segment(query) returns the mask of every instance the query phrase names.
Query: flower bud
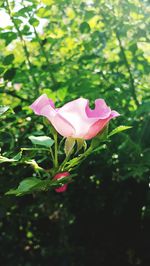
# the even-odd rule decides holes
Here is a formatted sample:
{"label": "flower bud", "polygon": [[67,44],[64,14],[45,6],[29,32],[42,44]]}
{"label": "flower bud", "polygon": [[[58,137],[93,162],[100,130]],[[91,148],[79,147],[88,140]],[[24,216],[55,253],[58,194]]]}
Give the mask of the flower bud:
{"label": "flower bud", "polygon": [[[70,175],[70,173],[68,172],[60,172],[62,173],[57,173],[54,177],[54,179],[58,180],[56,179],[61,179]],[[63,184],[65,185],[62,185],[54,190],[57,192],[60,193],[61,192],[65,192],[68,186],[68,184]]]}

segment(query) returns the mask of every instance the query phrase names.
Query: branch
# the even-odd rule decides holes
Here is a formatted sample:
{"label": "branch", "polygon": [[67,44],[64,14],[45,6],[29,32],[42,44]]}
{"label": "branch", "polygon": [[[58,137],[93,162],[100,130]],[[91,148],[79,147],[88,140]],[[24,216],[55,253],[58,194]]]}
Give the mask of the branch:
{"label": "branch", "polygon": [[[28,67],[31,72],[32,66],[32,64],[30,60],[30,55],[27,48],[25,41],[23,38],[22,34],[19,28],[12,15],[11,10],[9,5],[9,1],[7,0],[6,1],[7,9],[10,17],[12,21],[17,32],[21,42],[22,42],[23,49],[26,56]],[[34,75],[31,75],[31,77],[33,81],[33,83],[34,83],[37,90],[39,90],[39,86],[37,81]]]}
{"label": "branch", "polygon": [[[50,70],[50,76],[54,86],[57,85],[57,82],[54,75],[53,75],[52,71],[50,67],[50,63],[48,59],[47,54],[44,48],[43,47],[41,40],[37,31],[34,25],[32,25],[34,32],[35,35],[39,43],[41,50],[42,53],[45,58],[47,64]],[[30,19],[32,18],[32,17],[29,12],[27,13]],[[23,6],[25,7],[24,3]]]}
{"label": "branch", "polygon": [[137,107],[140,105],[136,95],[136,90],[134,82],[134,78],[133,78],[129,63],[128,62],[125,52],[124,48],[121,41],[118,31],[117,30],[115,31],[117,39],[119,43],[120,48],[124,61],[125,64],[129,75],[130,81],[130,86],[132,93],[133,98]]}

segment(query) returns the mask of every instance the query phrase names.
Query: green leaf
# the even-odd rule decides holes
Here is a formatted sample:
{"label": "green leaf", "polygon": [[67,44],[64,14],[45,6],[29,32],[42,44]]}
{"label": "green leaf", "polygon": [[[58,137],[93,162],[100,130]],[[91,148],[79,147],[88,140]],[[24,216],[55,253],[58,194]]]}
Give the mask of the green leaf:
{"label": "green leaf", "polygon": [[4,65],[8,65],[12,63],[14,59],[14,55],[12,54],[7,55],[4,59],[3,62]]}
{"label": "green leaf", "polygon": [[39,24],[39,20],[35,18],[30,18],[29,21],[29,23],[35,27],[37,27]]}
{"label": "green leaf", "polygon": [[6,195],[10,195],[21,196],[25,194],[30,194],[34,192],[42,191],[46,191],[50,189],[50,188],[54,188],[62,185],[71,181],[73,176],[75,176],[75,174],[72,174],[72,175],[65,177],[61,178],[60,180],[50,179],[49,178],[45,180],[41,180],[37,178],[33,177],[28,178],[21,181],[18,187],[19,188],[14,189],[10,189],[9,191],[4,194]]}
{"label": "green leaf", "polygon": [[15,160],[14,159],[10,159],[6,157],[2,156],[0,156],[0,163],[10,162],[14,162]]}
{"label": "green leaf", "polygon": [[0,115],[4,114],[9,108],[9,106],[0,106]]}
{"label": "green leaf", "polygon": [[12,69],[8,69],[4,74],[4,80],[12,80],[16,74],[16,68],[10,68]]}
{"label": "green leaf", "polygon": [[16,26],[20,26],[22,24],[22,20],[17,18],[14,18],[13,21],[18,25]]}
{"label": "green leaf", "polygon": [[90,28],[89,24],[86,22],[84,22],[80,24],[80,32],[83,33],[89,33],[91,29]]}
{"label": "green leaf", "polygon": [[75,167],[75,166],[79,164],[80,158],[81,157],[74,157],[74,158],[67,162],[66,165],[70,167],[69,168]]}
{"label": "green leaf", "polygon": [[30,27],[28,25],[24,25],[23,29],[22,30],[22,34],[25,35],[30,35],[31,31],[30,33]]}
{"label": "green leaf", "polygon": [[16,162],[20,160],[22,156],[22,151],[20,152],[15,156],[13,158],[9,158],[2,156],[0,156],[0,163],[11,162]]}
{"label": "green leaf", "polygon": [[20,17],[21,16],[26,18],[28,13],[30,13],[33,9],[33,5],[25,7],[24,7],[17,11],[15,14],[16,17]]}
{"label": "green leaf", "polygon": [[47,8],[41,7],[37,10],[36,14],[38,17],[43,18],[49,17],[51,14],[51,10]]}
{"label": "green leaf", "polygon": [[44,136],[30,136],[29,138],[33,144],[47,147],[49,148],[53,145],[54,141],[54,139],[53,141],[50,137]]}
{"label": "green leaf", "polygon": [[4,74],[2,73],[6,70],[5,69],[4,67],[0,67],[0,74]]}
{"label": "green leaf", "polygon": [[6,191],[6,195],[14,195],[19,196],[24,194],[27,193],[34,191],[35,188],[39,187],[42,183],[42,181],[41,180],[34,177],[30,177],[32,178],[28,178],[22,181],[21,182],[18,187],[17,189],[12,189],[7,192]]}
{"label": "green leaf", "polygon": [[54,0],[41,0],[41,2],[47,5],[51,6],[54,2]]}
{"label": "green leaf", "polygon": [[13,160],[18,161],[22,158],[22,151],[21,151],[13,157]]}
{"label": "green leaf", "polygon": [[18,39],[17,38],[17,34],[13,32],[9,31],[7,32],[0,33],[0,39],[4,39],[6,43],[6,46],[14,40]]}
{"label": "green leaf", "polygon": [[2,0],[0,0],[0,7],[4,7],[4,1]]}
{"label": "green leaf", "polygon": [[108,138],[111,137],[111,136],[126,130],[132,128],[131,126],[126,126],[120,125],[122,126],[119,126],[113,130],[109,133]]}

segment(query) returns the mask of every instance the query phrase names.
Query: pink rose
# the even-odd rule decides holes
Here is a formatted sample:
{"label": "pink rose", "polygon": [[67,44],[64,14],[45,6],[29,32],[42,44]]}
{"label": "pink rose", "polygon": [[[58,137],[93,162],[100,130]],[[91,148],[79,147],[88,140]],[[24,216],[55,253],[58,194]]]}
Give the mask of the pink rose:
{"label": "pink rose", "polygon": [[89,102],[87,99],[81,98],[71,101],[66,104],[60,108],[55,108],[52,100],[48,98],[46,94],[42,94],[30,107],[37,115],[41,115],[47,118],[51,123],[60,135],[65,137],[80,138],[87,140],[92,138],[96,136],[106,125],[112,118],[119,116],[119,113],[115,111],[110,109],[110,107],[106,105],[105,101],[103,99],[99,99],[95,100],[95,109],[91,109],[89,106]]}
{"label": "pink rose", "polygon": [[[69,172],[61,172],[63,173],[59,173],[54,176],[54,179],[60,179],[66,177],[70,175]],[[61,192],[65,192],[67,188],[68,184],[65,184],[55,189],[56,192],[60,193]]]}

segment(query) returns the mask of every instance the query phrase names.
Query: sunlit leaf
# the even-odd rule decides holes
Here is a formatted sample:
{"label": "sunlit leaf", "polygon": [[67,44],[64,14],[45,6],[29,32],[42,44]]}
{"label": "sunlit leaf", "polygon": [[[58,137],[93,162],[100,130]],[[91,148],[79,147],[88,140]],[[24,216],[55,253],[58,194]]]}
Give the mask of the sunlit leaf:
{"label": "sunlit leaf", "polygon": [[129,129],[133,127],[129,126],[126,126],[120,125],[122,126],[119,126],[113,130],[109,133],[108,138],[116,134]]}
{"label": "sunlit leaf", "polygon": [[4,114],[9,108],[9,106],[0,106],[0,115]]}
{"label": "sunlit leaf", "polygon": [[0,163],[11,162],[9,163],[14,162],[16,162],[20,160],[22,156],[22,152],[19,152],[17,155],[12,158],[8,158],[4,156],[1,156],[0,154]]}

